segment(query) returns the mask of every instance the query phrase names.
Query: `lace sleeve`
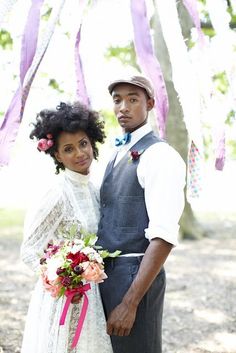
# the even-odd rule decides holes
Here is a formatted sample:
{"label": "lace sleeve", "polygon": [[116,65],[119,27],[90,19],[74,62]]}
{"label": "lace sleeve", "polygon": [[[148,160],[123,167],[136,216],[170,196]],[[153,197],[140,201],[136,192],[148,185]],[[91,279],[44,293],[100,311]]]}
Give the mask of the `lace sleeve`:
{"label": "lace sleeve", "polygon": [[31,208],[27,213],[25,220],[24,227],[24,238],[21,246],[20,253],[22,261],[34,271],[36,271],[39,264],[39,259],[43,256],[43,251],[49,241],[55,239],[55,234],[57,229],[63,218],[64,210],[65,206],[61,190],[55,186],[45,194],[35,208]]}

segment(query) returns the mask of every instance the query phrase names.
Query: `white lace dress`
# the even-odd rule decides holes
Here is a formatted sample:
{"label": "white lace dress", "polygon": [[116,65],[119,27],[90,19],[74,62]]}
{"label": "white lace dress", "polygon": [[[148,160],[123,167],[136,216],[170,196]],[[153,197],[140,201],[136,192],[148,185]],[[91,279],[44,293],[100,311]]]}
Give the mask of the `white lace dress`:
{"label": "white lace dress", "polygon": [[[65,302],[65,298],[54,299],[50,294],[51,293],[44,291],[40,277],[32,294],[26,320],[21,353],[112,353],[110,340],[110,336],[106,334],[106,323],[99,291],[98,285],[91,284],[91,289],[87,293],[89,301],[88,310],[77,346],[71,350],[71,346],[78,320],[81,311],[82,303],[70,305],[64,326],[60,326],[59,321]],[[25,264],[35,271],[37,271],[39,264],[39,260],[49,240],[55,240],[60,238],[58,228],[64,226],[71,222],[76,222],[81,223],[83,228],[90,232],[96,232],[99,215],[99,205],[98,194],[94,187],[89,180],[89,176],[80,175],[80,174],[67,170],[61,175],[57,176],[57,182],[53,186],[45,195],[35,209],[31,209],[28,213],[25,221],[24,238],[21,248],[21,257]]]}

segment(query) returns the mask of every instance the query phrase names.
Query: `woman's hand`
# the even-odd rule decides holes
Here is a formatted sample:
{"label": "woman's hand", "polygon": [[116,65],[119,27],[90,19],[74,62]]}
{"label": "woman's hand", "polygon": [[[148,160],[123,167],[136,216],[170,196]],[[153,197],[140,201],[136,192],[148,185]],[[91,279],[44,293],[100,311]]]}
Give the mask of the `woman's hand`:
{"label": "woman's hand", "polygon": [[82,295],[78,293],[79,294],[75,294],[72,299],[71,302],[73,304],[79,304],[81,300],[82,296]]}

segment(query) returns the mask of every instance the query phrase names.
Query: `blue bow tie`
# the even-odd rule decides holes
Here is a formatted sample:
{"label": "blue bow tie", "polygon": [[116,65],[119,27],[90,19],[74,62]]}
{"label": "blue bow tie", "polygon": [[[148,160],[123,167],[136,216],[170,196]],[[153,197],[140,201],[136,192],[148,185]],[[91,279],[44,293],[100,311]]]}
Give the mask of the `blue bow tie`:
{"label": "blue bow tie", "polygon": [[118,146],[123,145],[130,142],[131,138],[131,133],[129,132],[127,133],[125,133],[123,137],[119,138],[116,138],[115,141],[115,146]]}

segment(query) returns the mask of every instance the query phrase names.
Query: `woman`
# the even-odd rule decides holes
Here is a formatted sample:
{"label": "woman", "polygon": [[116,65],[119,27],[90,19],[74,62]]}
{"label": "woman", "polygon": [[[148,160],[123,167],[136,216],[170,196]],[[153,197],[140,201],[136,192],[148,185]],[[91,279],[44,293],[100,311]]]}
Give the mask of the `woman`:
{"label": "woman", "polygon": [[[99,216],[99,204],[98,193],[89,180],[89,171],[93,158],[97,159],[98,153],[97,142],[103,143],[105,138],[103,122],[99,121],[99,117],[97,113],[78,103],[72,104],[61,103],[55,110],[44,110],[39,113],[30,136],[38,140],[38,150],[50,155],[56,164],[56,174],[62,171],[57,177],[58,182],[51,187],[42,198],[35,210],[31,210],[27,213],[24,230],[24,238],[21,249],[22,260],[36,272],[39,267],[39,259],[50,240],[58,240],[63,237],[61,230],[68,230],[72,224],[76,223],[88,232],[96,233]],[[21,353],[66,353],[70,352],[81,353],[112,353],[110,338],[106,333],[106,324],[99,292],[97,285],[91,283],[91,289],[87,293],[89,301],[88,309],[77,347],[70,349],[81,311],[82,301],[75,298],[70,306],[64,326],[59,325],[60,318],[65,302],[65,297],[53,298],[48,291],[43,290],[42,279],[38,280],[30,303],[26,322]]]}

